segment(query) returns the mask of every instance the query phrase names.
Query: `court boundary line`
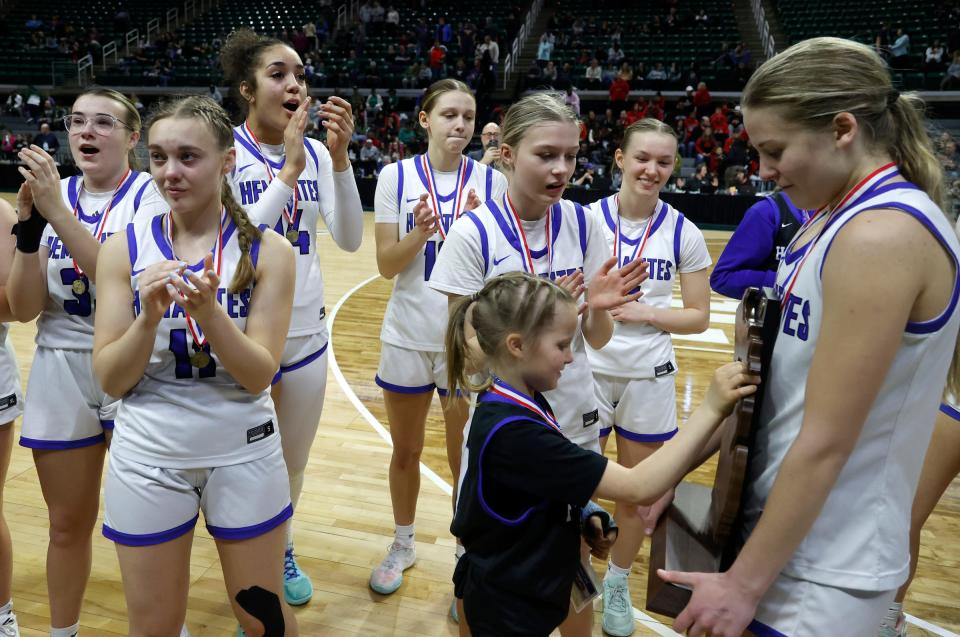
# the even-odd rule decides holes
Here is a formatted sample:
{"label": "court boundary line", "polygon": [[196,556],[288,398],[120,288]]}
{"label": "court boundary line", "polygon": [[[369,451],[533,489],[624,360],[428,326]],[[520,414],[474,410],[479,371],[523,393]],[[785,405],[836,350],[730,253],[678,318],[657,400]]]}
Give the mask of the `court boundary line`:
{"label": "court boundary line", "polygon": [[[359,290],[380,277],[380,274],[371,276],[357,284],[343,294],[334,306],[328,318],[329,327],[328,348],[328,362],[338,384],[350,402],[364,419],[391,448],[393,443],[387,430],[362,402],[346,380],[337,361],[334,343],[334,324],[339,311],[345,303]],[[663,637],[683,637],[659,621],[633,606],[634,619]],[[909,614],[905,613],[906,622],[942,637],[960,637],[958,634]],[[420,471],[446,495],[452,497],[452,486],[421,461],[419,465]],[[681,349],[696,349],[691,347],[684,347]]]}

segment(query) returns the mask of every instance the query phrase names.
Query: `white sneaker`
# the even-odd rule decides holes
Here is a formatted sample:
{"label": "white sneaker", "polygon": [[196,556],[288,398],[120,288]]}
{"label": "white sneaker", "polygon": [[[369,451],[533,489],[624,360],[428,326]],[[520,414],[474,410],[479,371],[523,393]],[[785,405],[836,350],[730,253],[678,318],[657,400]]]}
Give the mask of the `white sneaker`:
{"label": "white sneaker", "polygon": [[8,613],[0,624],[0,636],[5,637],[20,637],[19,626],[15,615],[12,611]]}
{"label": "white sneaker", "polygon": [[878,633],[878,637],[907,637],[907,623],[903,613],[899,613],[898,617],[892,626],[886,618],[882,624]]}
{"label": "white sneaker", "polygon": [[388,548],[388,552],[381,564],[372,571],[369,583],[370,587],[376,592],[386,595],[394,592],[402,585],[403,571],[413,566],[416,560],[415,546],[407,547],[395,542]]}

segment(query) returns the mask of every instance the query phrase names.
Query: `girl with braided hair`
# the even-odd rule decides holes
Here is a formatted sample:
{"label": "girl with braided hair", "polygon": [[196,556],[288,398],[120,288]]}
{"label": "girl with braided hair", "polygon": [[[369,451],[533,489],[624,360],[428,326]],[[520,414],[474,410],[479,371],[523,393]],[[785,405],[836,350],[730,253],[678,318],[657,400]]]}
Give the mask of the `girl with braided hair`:
{"label": "girl with braided hair", "polygon": [[287,476],[269,387],[280,361],[292,306],[295,266],[290,244],[271,230],[262,231],[252,224],[233,196],[226,178],[234,168],[233,130],[226,112],[208,97],[187,97],[165,103],[155,112],[147,133],[152,176],[170,207],[166,214],[136,220],[104,246],[97,270],[102,302],[97,313],[93,362],[97,377],[110,395],[122,396],[106,482],[104,535],[116,543],[128,608],[131,634],[177,634],[185,616],[193,529],[201,509],[220,554],[227,591],[240,626],[248,635],[297,636],[296,620],[281,596],[286,525],[292,513]]}
{"label": "girl with braided hair", "polygon": [[[465,618],[474,637],[517,635],[545,637],[567,617],[573,580],[580,557],[580,536],[585,538],[595,556],[604,558],[615,537],[599,507],[587,508],[592,496],[649,505],[675,480],[679,479],[739,398],[755,392],[757,379],[746,374],[742,363],[731,363],[718,369],[703,404],[691,416],[682,431],[660,449],[631,468],[608,462],[606,458],[569,440],[561,431],[562,413],[555,412],[543,393],[557,387],[565,367],[574,360],[572,345],[578,331],[578,304],[568,291],[543,277],[516,272],[493,277],[477,292],[453,302],[446,337],[449,387],[479,392],[467,435],[456,514],[451,529],[467,548],[454,575],[457,596],[463,600]],[[482,369],[482,383],[471,382],[467,371]]]}

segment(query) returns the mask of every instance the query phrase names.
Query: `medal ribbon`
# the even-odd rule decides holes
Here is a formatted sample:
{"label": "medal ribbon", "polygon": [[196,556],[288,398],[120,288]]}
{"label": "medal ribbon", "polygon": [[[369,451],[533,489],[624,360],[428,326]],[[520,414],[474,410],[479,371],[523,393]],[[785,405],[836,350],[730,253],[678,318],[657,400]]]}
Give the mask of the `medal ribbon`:
{"label": "medal ribbon", "polygon": [[519,392],[498,378],[494,378],[493,384],[488,391],[497,395],[505,399],[520,405],[533,412],[543,420],[547,424],[559,432],[560,428],[556,418],[553,414],[542,408],[531,398]]}
{"label": "medal ribbon", "polygon": [[[427,189],[430,196],[434,214],[437,220],[438,231],[444,241],[446,237],[446,230],[444,229],[435,176],[427,152],[420,156],[427,182]],[[462,157],[458,169],[456,181],[457,185],[456,196],[454,200],[453,217],[455,221],[460,216],[461,210],[461,202],[466,180],[467,173],[466,168],[466,159]]]}
{"label": "medal ribbon", "polygon": [[[511,213],[511,224],[517,237],[519,240],[524,268],[527,272],[533,275],[537,275],[534,265],[532,254],[519,216],[508,193],[504,196],[504,207]],[[546,219],[546,244],[548,263],[548,268],[547,273],[552,272],[552,207],[547,209]]]}
{"label": "medal ribbon", "polygon": [[[293,187],[293,204],[292,209],[288,204],[284,206],[282,213],[287,222],[288,228],[297,228],[299,219],[298,211],[299,193],[299,183]],[[244,121],[244,128],[260,154],[262,162],[268,177],[268,185],[274,179],[275,175],[268,159],[258,139],[250,128],[249,123]]]}
{"label": "medal ribbon", "polygon": [[[657,212],[660,206],[659,200],[654,212],[649,218],[642,237],[631,258],[631,262],[637,259],[641,256],[651,230]],[[620,268],[619,259],[620,253],[622,232],[621,227],[621,220],[619,195],[616,195],[617,211],[617,224],[615,234],[614,255],[617,259],[617,267]]]}
{"label": "medal ribbon", "polygon": [[[227,213],[224,206],[222,210],[217,239],[212,252],[214,256],[214,268],[218,278],[220,277],[222,268],[223,242],[223,229]],[[206,339],[198,323],[185,311],[186,321],[190,332],[193,339],[194,347],[199,350],[206,343]],[[165,234],[172,253],[174,248],[173,237],[173,221],[172,212],[167,213]]]}
{"label": "medal ribbon", "polygon": [[[94,237],[99,243],[105,228],[107,219],[112,208],[116,202],[116,198],[117,194],[133,170],[128,167],[115,188],[101,217],[96,226],[94,233]],[[82,178],[77,196],[76,202],[73,208],[73,215],[80,221],[79,213],[80,199],[84,189]],[[78,275],[83,276],[85,275],[75,258],[73,258],[73,266]]]}
{"label": "medal ribbon", "polygon": [[813,251],[827,228],[831,225],[830,221],[845,210],[850,202],[858,203],[860,196],[866,194],[871,188],[874,182],[886,177],[889,171],[897,171],[895,162],[891,162],[878,168],[866,176],[849,191],[831,211],[828,205],[817,209],[809,218],[790,245],[786,251],[790,252],[796,240],[805,228],[810,225],[823,215],[826,215],[826,219],[817,234],[810,242],[805,253],[788,279],[781,302],[781,308],[784,308],[797,281],[801,270],[807,259]]}

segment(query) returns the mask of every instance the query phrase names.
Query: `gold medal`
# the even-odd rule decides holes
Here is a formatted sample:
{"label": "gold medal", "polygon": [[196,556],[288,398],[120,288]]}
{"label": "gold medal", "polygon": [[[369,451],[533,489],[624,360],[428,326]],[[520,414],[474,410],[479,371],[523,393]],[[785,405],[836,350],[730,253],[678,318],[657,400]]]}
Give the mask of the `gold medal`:
{"label": "gold medal", "polygon": [[84,278],[79,278],[74,280],[71,287],[74,294],[79,295],[84,295],[87,291],[87,284]]}
{"label": "gold medal", "polygon": [[193,353],[190,357],[190,362],[193,367],[199,368],[203,368],[209,365],[211,359],[209,354],[202,350]]}
{"label": "gold medal", "polygon": [[291,244],[296,245],[299,241],[299,231],[295,229],[289,229],[286,233],[286,237]]}

